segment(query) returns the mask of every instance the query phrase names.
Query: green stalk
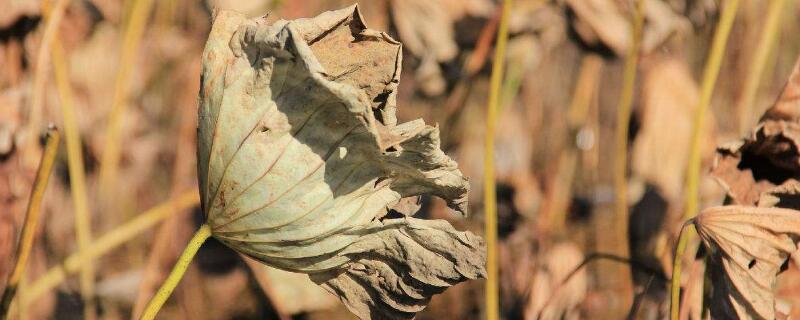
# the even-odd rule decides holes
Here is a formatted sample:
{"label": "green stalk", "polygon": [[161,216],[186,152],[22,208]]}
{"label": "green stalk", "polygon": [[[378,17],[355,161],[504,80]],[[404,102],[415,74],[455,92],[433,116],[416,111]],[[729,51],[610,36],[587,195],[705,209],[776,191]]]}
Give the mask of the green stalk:
{"label": "green stalk", "polygon": [[490,81],[490,89],[487,107],[484,158],[484,203],[485,225],[485,235],[487,243],[487,276],[485,296],[486,320],[499,320],[499,271],[497,247],[497,218],[496,195],[496,185],[494,167],[494,149],[495,129],[497,120],[498,106],[500,102],[505,58],[508,35],[508,23],[512,4],[512,0],[504,0],[502,4],[502,13],[498,30],[496,47]]}
{"label": "green stalk", "polygon": [[[621,256],[629,256],[627,242],[628,217],[627,184],[626,172],[627,168],[628,131],[634,94],[637,66],[642,37],[642,32],[644,20],[644,0],[636,0],[636,5],[633,16],[631,28],[632,32],[631,36],[632,42],[628,49],[626,62],[624,68],[622,88],[616,119],[615,144],[615,166],[614,170],[615,204],[616,239],[618,250],[617,254]],[[624,289],[624,295],[628,296],[629,286],[620,280],[620,284]],[[621,280],[627,277],[623,274]]]}
{"label": "green stalk", "polygon": [[[707,63],[704,70],[699,103],[695,109],[689,157],[687,165],[686,188],[686,208],[683,218],[687,220],[695,216],[699,206],[698,186],[701,169],[701,144],[700,137],[705,119],[705,115],[710,104],[713,91],[719,72],[729,36],[737,11],[739,0],[729,0],[724,7],[714,36]],[[670,315],[672,320],[679,320],[681,261],[689,241],[689,233],[681,233],[675,253],[673,264],[673,272],[671,280],[671,304]]]}
{"label": "green stalk", "polygon": [[179,258],[175,266],[165,281],[145,308],[140,320],[150,320],[154,319],[158,312],[177,286],[190,264],[193,258],[201,246],[211,235],[211,229],[209,225],[203,224],[190,241]]}

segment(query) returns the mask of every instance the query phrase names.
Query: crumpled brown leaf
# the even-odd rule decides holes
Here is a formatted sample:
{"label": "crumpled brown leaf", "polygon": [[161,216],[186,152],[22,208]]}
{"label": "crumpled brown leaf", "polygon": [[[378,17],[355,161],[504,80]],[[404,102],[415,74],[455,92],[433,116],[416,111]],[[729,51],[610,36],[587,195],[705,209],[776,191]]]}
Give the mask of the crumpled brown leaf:
{"label": "crumpled brown leaf", "polygon": [[723,206],[706,209],[693,221],[698,232],[704,243],[710,250],[709,270],[714,288],[710,306],[712,319],[776,319],[774,290],[777,275],[792,252],[796,250],[800,234],[800,211],[780,208],[765,208],[738,206]]}
{"label": "crumpled brown leaf", "polygon": [[[658,191],[670,201],[678,201],[684,190],[684,173],[686,169],[690,139],[692,132],[692,120],[699,96],[698,88],[686,63],[676,59],[667,58],[654,61],[645,74],[642,86],[640,129],[633,144],[632,159],[633,171],[650,183],[658,187]],[[712,117],[707,117],[701,135],[701,141],[707,142],[703,147],[703,158],[711,160],[713,156],[716,123]]]}
{"label": "crumpled brown leaf", "polygon": [[458,47],[455,41],[452,19],[444,3],[440,1],[414,0],[404,0],[400,1],[391,1],[391,10],[398,34],[403,41],[405,47],[413,54],[421,59],[420,65],[415,72],[415,76],[420,83],[420,87],[427,95],[437,95],[444,92],[446,84],[442,76],[442,71],[439,66],[439,62],[449,61],[455,58],[458,53]]}
{"label": "crumpled brown leaf", "polygon": [[[800,61],[799,59],[780,96],[772,107],[766,111],[759,123],[749,136],[740,141],[721,146],[717,151],[718,155],[712,170],[712,174],[726,191],[734,204],[766,206],[777,205],[775,197],[784,192],[791,192],[800,178],[800,98]],[[768,202],[762,204],[761,199]]]}
{"label": "crumpled brown leaf", "polygon": [[566,242],[555,245],[547,254],[544,262],[533,277],[533,284],[525,311],[525,319],[579,319],[578,306],[587,295],[588,279],[586,270],[582,268],[565,283],[564,282],[571,272],[581,265],[584,260],[584,255],[580,248],[573,243]]}
{"label": "crumpled brown leaf", "polygon": [[772,107],[766,111],[761,120],[782,120],[794,122],[800,122],[800,58],[796,62],[787,82],[784,87],[782,92]]}
{"label": "crumpled brown leaf", "polygon": [[444,221],[428,221],[407,217],[395,219],[380,218],[403,198],[429,193],[445,199],[451,208],[466,213],[468,184],[455,163],[440,150],[438,129],[418,120],[397,125],[395,99],[401,63],[401,45],[385,34],[366,28],[356,5],[345,9],[324,13],[314,18],[268,23],[262,18],[249,20],[242,15],[227,11],[217,12],[203,57],[198,136],[198,168],[203,207],[214,237],[232,248],[273,267],[310,274],[311,279],[339,297],[360,318],[410,318],[425,307],[431,296],[457,283],[485,276],[485,250],[482,240],[469,232],[460,232]]}
{"label": "crumpled brown leaf", "polygon": [[[630,43],[631,26],[625,9],[620,4],[625,2],[610,0],[567,0],[566,5],[576,17],[571,22],[575,31],[582,40],[591,46],[602,45],[610,49],[619,56],[624,56]],[[667,3],[660,0],[645,0],[644,6],[646,25],[644,30],[642,48],[643,52],[650,52],[674,34],[688,30],[689,24],[687,20],[674,12]]]}

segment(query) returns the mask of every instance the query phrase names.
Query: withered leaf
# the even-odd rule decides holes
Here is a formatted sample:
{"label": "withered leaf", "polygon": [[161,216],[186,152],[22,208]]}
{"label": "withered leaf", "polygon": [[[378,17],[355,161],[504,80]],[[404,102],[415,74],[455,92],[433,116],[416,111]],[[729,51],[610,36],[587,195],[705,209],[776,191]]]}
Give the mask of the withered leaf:
{"label": "withered leaf", "polygon": [[[674,201],[680,198],[683,191],[685,178],[682,173],[686,171],[692,131],[692,121],[699,95],[697,85],[686,62],[670,58],[656,58],[643,77],[640,119],[641,126],[633,143],[632,158],[632,166],[635,173],[657,187],[659,192],[666,196],[667,200]],[[702,155],[704,159],[711,159],[715,138],[716,123],[712,117],[707,117],[701,133],[701,141],[705,142]]]}
{"label": "withered leaf", "polygon": [[339,297],[360,318],[410,318],[425,307],[431,296],[457,283],[485,275],[485,249],[481,239],[470,233],[457,231],[447,222],[409,218],[388,219],[383,216],[403,198],[426,194],[440,196],[456,211],[466,212],[468,184],[455,163],[441,151],[438,129],[418,120],[397,125],[395,103],[401,63],[401,45],[387,35],[367,28],[356,5],[312,18],[268,23],[263,19],[249,20],[237,13],[222,10],[216,14],[203,57],[198,136],[198,168],[203,208],[213,236],[232,248],[276,268],[309,274],[312,280]]}
{"label": "withered leaf", "polygon": [[[800,178],[800,96],[800,59],[799,59],[781,94],[772,107],[766,111],[758,125],[752,130],[751,134],[740,141],[717,148],[718,155],[712,170],[712,174],[726,191],[734,204],[746,205],[771,206],[761,201],[772,203],[777,200],[773,197],[791,190]],[[779,207],[790,207],[790,203],[784,201]],[[794,205],[795,210],[800,208]]]}
{"label": "withered leaf", "polygon": [[542,320],[555,319],[578,319],[578,305],[586,298],[588,279],[587,272],[583,268],[570,277],[568,282],[564,282],[570,274],[574,270],[584,261],[584,255],[582,251],[577,245],[567,242],[563,242],[555,245],[547,254],[542,267],[537,270],[534,276],[528,303],[525,310],[525,319],[538,319]]}
{"label": "withered leaf", "polygon": [[762,121],[767,119],[791,121],[796,122],[800,121],[800,58],[795,63],[793,70],[790,75],[788,80],[784,87],[782,92],[772,107],[766,111],[762,118]]}
{"label": "withered leaf", "polygon": [[[621,57],[625,55],[631,42],[630,35],[631,26],[625,9],[621,4],[625,2],[610,0],[566,0],[566,6],[575,15],[571,22],[573,28],[582,41],[591,46],[605,46]],[[644,7],[644,12],[646,23],[643,36],[642,51],[651,52],[674,34],[688,29],[688,21],[673,11],[668,4],[658,0],[645,0]]]}
{"label": "withered leaf", "polygon": [[709,271],[714,287],[710,305],[712,319],[776,319],[774,290],[777,275],[788,258],[796,249],[797,243],[800,238],[800,211],[780,208],[767,208],[740,206],[723,206],[706,209],[696,217],[694,224],[706,247],[710,249]]}

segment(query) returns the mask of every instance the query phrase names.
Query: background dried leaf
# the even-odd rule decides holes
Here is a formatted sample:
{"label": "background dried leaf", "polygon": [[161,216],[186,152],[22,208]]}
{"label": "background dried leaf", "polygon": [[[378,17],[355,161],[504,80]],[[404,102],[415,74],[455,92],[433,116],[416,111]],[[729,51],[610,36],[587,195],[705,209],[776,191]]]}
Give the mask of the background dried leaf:
{"label": "background dried leaf", "polygon": [[778,208],[763,208],[736,206],[725,206],[706,209],[695,219],[695,225],[699,234],[710,251],[709,270],[714,288],[710,308],[712,317],[722,319],[745,318],[776,319],[774,293],[777,275],[791,254],[795,251],[800,240],[800,211]]}

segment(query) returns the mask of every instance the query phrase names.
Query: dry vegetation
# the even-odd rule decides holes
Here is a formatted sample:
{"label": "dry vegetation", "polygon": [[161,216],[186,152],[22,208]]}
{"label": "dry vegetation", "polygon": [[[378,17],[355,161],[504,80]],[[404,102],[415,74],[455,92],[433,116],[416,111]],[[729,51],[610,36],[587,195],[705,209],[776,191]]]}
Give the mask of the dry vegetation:
{"label": "dry vegetation", "polygon": [[[796,254],[800,232],[800,59],[800,4],[793,0],[515,0],[506,17],[498,0],[371,0],[358,3],[368,28],[383,31],[402,43],[402,76],[396,91],[396,124],[381,114],[379,125],[389,128],[419,118],[438,126],[442,148],[469,180],[468,204],[461,193],[406,199],[385,220],[418,210],[416,218],[446,220],[456,228],[484,236],[485,208],[496,210],[497,243],[488,247],[489,257],[497,256],[500,318],[508,319],[683,319],[772,318],[800,317],[800,260]],[[195,230],[206,221],[198,192],[198,106],[204,50],[211,29],[213,7],[231,9],[270,22],[308,17],[351,5],[353,1],[113,0],[0,0],[0,290],[19,280],[9,319],[127,319],[138,316],[167,276]],[[158,317],[165,319],[353,319],[347,308],[306,276],[267,267],[211,238],[202,247]],[[487,280],[470,280],[434,296],[417,319],[495,319],[486,313]],[[372,73],[348,73],[350,60],[336,57],[341,43],[321,41],[311,49],[326,69],[343,71],[339,80],[367,91],[372,103],[384,103],[373,78],[395,68],[376,62]],[[38,227],[28,207],[46,144],[45,132],[51,123],[61,131],[61,142],[42,201]],[[19,257],[17,243],[26,243],[23,227],[30,229],[33,241],[23,277],[11,276]],[[494,57],[499,28],[509,36],[502,61]],[[486,145],[494,148],[493,171],[484,170]],[[496,197],[484,197],[486,176],[496,183]],[[499,60],[507,67],[489,84]],[[497,97],[494,111],[487,112],[489,97]],[[325,33],[336,39],[349,31]],[[401,176],[407,169],[385,169]],[[461,217],[452,208],[471,213]]]}

